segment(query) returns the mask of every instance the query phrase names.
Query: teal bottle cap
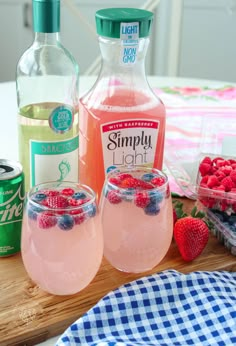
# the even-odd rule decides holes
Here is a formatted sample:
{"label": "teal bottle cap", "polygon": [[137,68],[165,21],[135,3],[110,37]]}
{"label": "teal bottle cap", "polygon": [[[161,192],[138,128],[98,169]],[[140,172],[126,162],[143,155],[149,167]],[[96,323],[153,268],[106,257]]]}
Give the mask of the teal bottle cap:
{"label": "teal bottle cap", "polygon": [[116,38],[120,38],[120,31],[121,23],[132,23],[137,22],[139,25],[139,38],[145,37],[149,36],[150,28],[152,23],[153,17],[153,13],[149,11],[141,9],[131,8],[108,8],[102,9],[97,11],[95,15],[96,25],[98,35],[107,37]]}
{"label": "teal bottle cap", "polygon": [[60,30],[60,0],[34,0],[32,1],[33,5],[33,22],[34,32],[49,33],[59,32]]}

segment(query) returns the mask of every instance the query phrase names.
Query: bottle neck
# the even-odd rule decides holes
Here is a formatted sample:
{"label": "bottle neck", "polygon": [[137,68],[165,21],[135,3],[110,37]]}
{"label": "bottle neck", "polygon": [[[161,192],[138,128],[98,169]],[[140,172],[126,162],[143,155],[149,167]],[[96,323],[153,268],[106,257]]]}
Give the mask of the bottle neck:
{"label": "bottle neck", "polygon": [[146,81],[145,64],[145,59],[149,43],[149,37],[139,39],[138,44],[136,45],[126,45],[122,40],[118,39],[110,39],[99,36],[99,42],[102,59],[102,65],[100,73],[100,78],[105,77],[117,77],[127,84],[130,79],[130,84],[136,80],[141,80]]}
{"label": "bottle neck", "polygon": [[34,39],[34,43],[38,44],[47,45],[58,45],[56,44],[60,43],[60,34],[59,32],[49,33],[36,32],[35,35]]}

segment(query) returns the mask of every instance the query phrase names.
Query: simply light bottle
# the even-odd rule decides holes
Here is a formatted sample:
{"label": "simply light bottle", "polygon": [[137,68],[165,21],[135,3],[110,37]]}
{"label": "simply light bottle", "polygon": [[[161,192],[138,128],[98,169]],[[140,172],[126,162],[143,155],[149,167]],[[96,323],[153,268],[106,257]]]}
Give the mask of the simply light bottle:
{"label": "simply light bottle", "polygon": [[164,144],[166,114],[164,105],[150,87],[146,79],[145,66],[145,58],[149,42],[149,36],[153,18],[153,13],[142,9],[126,8],[110,8],[97,11],[95,16],[97,30],[102,58],[102,65],[100,73],[94,85],[80,100],[80,163],[79,168],[81,181],[90,186],[100,196],[101,191],[105,176],[111,169],[124,165],[139,165],[162,169]]}
{"label": "simply light bottle", "polygon": [[78,88],[79,70],[78,65],[70,53],[60,42],[60,0],[32,0],[33,22],[35,37],[31,46],[24,53],[17,64],[16,81],[18,108],[18,124],[19,160],[23,166],[26,182],[26,190],[35,185],[47,181],[57,180],[61,181],[65,180],[78,181]]}

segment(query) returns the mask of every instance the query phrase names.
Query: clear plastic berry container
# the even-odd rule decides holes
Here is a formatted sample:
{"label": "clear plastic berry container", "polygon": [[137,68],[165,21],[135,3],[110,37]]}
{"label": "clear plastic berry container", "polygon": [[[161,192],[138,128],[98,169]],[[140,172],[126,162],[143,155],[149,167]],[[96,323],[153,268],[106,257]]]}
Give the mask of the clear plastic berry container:
{"label": "clear plastic berry container", "polygon": [[212,222],[214,226],[211,229],[211,231],[224,246],[230,251],[232,255],[236,256],[236,214],[234,214],[228,215],[227,213],[223,212],[219,212],[218,210],[206,208],[205,210],[208,218]]}
{"label": "clear plastic berry container", "polygon": [[217,156],[209,154],[200,159],[198,167],[196,182],[196,194],[197,198],[204,206],[208,208],[212,208],[221,212],[227,212],[228,215],[235,214],[236,212],[236,158],[220,155],[222,156]]}

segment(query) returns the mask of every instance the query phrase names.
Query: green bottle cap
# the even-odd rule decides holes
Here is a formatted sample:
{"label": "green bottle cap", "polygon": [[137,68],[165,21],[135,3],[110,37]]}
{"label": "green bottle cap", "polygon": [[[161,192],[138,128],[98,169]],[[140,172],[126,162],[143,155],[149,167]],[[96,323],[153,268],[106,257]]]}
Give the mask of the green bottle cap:
{"label": "green bottle cap", "polygon": [[60,30],[60,0],[33,0],[33,22],[34,32],[49,33],[59,32]]}
{"label": "green bottle cap", "polygon": [[152,23],[153,17],[153,13],[149,11],[141,9],[131,8],[108,8],[102,9],[97,11],[95,15],[96,25],[98,35],[107,37],[116,38],[120,38],[121,28],[121,23],[132,23],[137,22],[139,25],[139,38],[145,37],[149,36],[150,28]]}

